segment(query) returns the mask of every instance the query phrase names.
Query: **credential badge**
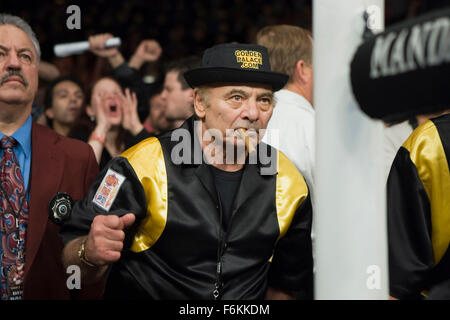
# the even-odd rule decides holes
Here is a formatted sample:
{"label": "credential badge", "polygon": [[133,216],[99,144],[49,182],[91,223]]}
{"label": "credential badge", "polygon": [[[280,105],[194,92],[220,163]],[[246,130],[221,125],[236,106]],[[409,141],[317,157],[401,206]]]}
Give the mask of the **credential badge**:
{"label": "credential badge", "polygon": [[71,214],[74,202],[70,196],[66,193],[62,192],[58,192],[51,200],[49,204],[49,217],[53,222],[57,224],[61,224],[65,221],[69,219]]}

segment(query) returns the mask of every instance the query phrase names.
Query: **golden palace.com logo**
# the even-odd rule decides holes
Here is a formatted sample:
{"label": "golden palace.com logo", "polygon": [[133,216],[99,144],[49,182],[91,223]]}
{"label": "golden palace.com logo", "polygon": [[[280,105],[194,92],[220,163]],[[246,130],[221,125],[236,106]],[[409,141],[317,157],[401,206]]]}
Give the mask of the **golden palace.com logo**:
{"label": "golden palace.com logo", "polygon": [[236,50],[235,53],[236,58],[238,63],[241,63],[241,68],[246,68],[259,69],[259,66],[262,65],[262,57],[261,53],[257,51],[245,50]]}

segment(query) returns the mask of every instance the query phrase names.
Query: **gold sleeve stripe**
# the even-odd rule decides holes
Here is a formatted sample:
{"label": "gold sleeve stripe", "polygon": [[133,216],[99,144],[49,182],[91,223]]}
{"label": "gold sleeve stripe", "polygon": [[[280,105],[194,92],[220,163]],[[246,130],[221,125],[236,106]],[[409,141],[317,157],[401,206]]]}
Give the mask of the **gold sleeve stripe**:
{"label": "gold sleeve stripe", "polygon": [[308,195],[308,189],[305,180],[298,170],[286,156],[282,152],[278,151],[278,156],[277,167],[278,173],[276,179],[276,193],[275,197],[278,222],[280,230],[280,234],[278,240],[285,235],[291,223],[295,213],[298,208],[307,197]]}
{"label": "gold sleeve stripe", "polygon": [[131,251],[138,252],[145,251],[155,244],[161,235],[165,227],[167,219],[167,207],[168,203],[167,194],[167,175],[163,152],[160,142],[157,138],[152,137],[125,151],[122,155],[127,158],[144,188],[147,201],[147,214],[139,226],[131,247]]}
{"label": "gold sleeve stripe", "polygon": [[435,263],[439,262],[447,249],[450,242],[450,196],[450,175],[449,168],[444,149],[437,129],[432,121],[428,121],[416,129],[403,145],[409,151],[411,160],[415,165],[417,169],[418,175],[423,184],[429,199],[431,211],[432,237],[432,243]]}

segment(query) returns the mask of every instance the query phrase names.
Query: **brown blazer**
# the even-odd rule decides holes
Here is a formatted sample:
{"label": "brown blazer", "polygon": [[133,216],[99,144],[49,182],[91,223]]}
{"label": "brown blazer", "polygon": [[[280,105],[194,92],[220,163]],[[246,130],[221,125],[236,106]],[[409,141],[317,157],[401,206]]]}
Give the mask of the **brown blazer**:
{"label": "brown blazer", "polygon": [[[62,264],[62,256],[63,244],[59,234],[60,227],[49,219],[48,210],[49,203],[57,192],[66,192],[76,201],[85,197],[91,184],[98,172],[98,166],[93,152],[90,146],[83,142],[58,135],[52,130],[33,122],[32,129],[32,153],[30,182],[30,206],[29,221],[26,239],[25,275],[24,290],[24,299],[70,299],[70,293],[66,285],[66,272]],[[90,289],[92,294],[85,297],[98,298],[98,292],[93,293]]]}

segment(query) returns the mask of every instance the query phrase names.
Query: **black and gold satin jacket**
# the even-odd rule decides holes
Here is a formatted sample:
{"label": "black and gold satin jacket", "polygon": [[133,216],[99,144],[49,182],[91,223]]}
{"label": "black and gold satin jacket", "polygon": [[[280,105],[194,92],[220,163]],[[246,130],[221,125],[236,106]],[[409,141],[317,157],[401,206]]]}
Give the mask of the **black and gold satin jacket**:
{"label": "black and gold satin jacket", "polygon": [[450,298],[450,181],[449,164],[448,160],[450,156],[450,114],[442,116],[425,122],[414,131],[399,150],[393,163],[388,181],[388,218],[390,289],[392,296],[402,299],[420,299],[425,295],[431,298],[446,299]]}
{"label": "black and gold satin jacket", "polygon": [[[64,226],[61,233],[66,243],[74,238],[88,233],[93,218],[99,214],[113,214],[121,216],[129,212],[135,213],[137,218],[133,228],[127,231],[126,246],[119,261],[112,265],[108,274],[105,297],[118,299],[260,299],[264,297],[268,285],[284,290],[305,292],[312,287],[312,265],[311,230],[312,214],[307,185],[295,166],[281,153],[270,147],[271,152],[276,153],[274,173],[261,175],[262,163],[245,165],[230,224],[225,232],[221,222],[221,208],[212,174],[207,164],[182,163],[174,164],[171,157],[177,143],[171,140],[172,135],[177,129],[158,138],[152,137],[127,150],[119,157],[112,160],[99,176],[90,191],[88,198],[76,204],[70,220]],[[110,168],[126,178],[108,212],[93,203],[93,199],[105,175]],[[185,122],[181,128],[187,130],[193,137],[193,118]],[[192,142],[192,152],[196,142],[194,138]]]}

